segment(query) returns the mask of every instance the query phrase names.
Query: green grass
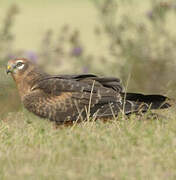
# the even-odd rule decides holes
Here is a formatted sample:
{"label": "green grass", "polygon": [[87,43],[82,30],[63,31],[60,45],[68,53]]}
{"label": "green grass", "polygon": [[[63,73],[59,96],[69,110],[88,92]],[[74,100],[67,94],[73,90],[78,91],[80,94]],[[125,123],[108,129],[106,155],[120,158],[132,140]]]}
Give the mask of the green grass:
{"label": "green grass", "polygon": [[[170,111],[161,113],[165,116],[155,120],[143,118],[140,120],[134,116],[127,120],[122,119],[116,120],[106,123],[100,121],[94,122],[86,122],[70,127],[64,127],[55,129],[53,123],[35,116],[25,111],[21,111],[7,114],[6,113],[13,110],[18,110],[17,105],[13,102],[19,101],[19,97],[12,94],[18,94],[14,89],[14,84],[9,86],[11,80],[6,77],[4,68],[1,73],[2,81],[0,81],[0,95],[1,99],[0,108],[0,180],[59,180],[65,180],[69,179],[74,180],[108,180],[149,179],[153,180],[164,179],[176,179],[176,114]],[[51,4],[50,1],[33,1],[8,0],[3,0],[0,9],[0,22],[2,22],[8,7],[14,2],[18,4],[20,9],[20,13],[17,17],[13,29],[16,39],[14,43],[15,48],[19,49],[36,50],[39,48],[43,35],[50,27],[56,35],[63,24],[70,24],[71,27],[80,29],[83,41],[86,47],[86,51],[96,52],[100,54],[108,49],[103,42],[107,39],[97,40],[93,34],[93,27],[99,23],[97,13],[93,6],[90,2],[80,3],[65,3],[63,0],[59,1],[53,0]],[[136,14],[142,10],[139,8],[134,11],[130,5],[129,12]],[[8,89],[11,93],[7,98],[6,93]],[[142,17],[138,15],[138,18]]]}
{"label": "green grass", "polygon": [[176,179],[176,128],[175,115],[171,112],[166,112],[162,113],[167,117],[154,120],[138,120],[134,115],[128,120],[120,119],[105,123],[100,121],[94,122],[85,122],[74,126],[55,129],[53,123],[37,117],[25,111],[15,113],[10,113],[7,117],[0,121],[0,179],[11,180],[29,180],[33,179],[40,180],[56,180],[60,179],[64,180],[68,179],[77,180],[91,180],[142,179]]}

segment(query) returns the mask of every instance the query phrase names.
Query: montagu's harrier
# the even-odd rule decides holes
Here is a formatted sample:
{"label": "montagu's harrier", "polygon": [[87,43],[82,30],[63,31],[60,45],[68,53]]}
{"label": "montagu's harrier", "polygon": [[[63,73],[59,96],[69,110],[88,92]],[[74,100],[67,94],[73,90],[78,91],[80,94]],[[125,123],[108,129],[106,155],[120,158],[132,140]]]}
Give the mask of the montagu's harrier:
{"label": "montagu's harrier", "polygon": [[95,75],[90,74],[70,75],[58,75],[54,76],[43,72],[37,65],[26,59],[13,59],[9,61],[7,67],[7,73],[11,73],[12,76],[16,83],[22,102],[27,109],[37,115],[41,117],[51,119],[49,120],[54,121],[58,124],[61,124],[65,122],[71,122],[75,121],[79,119],[86,119],[87,115],[91,117],[104,118],[109,118],[117,115],[121,112],[127,114],[142,112],[146,112],[149,108],[152,109],[168,108],[171,105],[165,101],[169,98],[161,95],[146,95],[134,93],[127,93],[123,92],[121,84],[119,79],[112,77],[99,77]]}

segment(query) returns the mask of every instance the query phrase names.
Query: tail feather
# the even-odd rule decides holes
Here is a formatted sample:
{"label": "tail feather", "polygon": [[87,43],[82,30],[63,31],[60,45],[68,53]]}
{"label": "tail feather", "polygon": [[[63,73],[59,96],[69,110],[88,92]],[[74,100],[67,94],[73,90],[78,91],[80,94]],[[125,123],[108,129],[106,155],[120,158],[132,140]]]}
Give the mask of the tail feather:
{"label": "tail feather", "polygon": [[172,100],[167,97],[162,95],[147,95],[136,93],[123,93],[123,95],[122,95],[125,100],[127,100],[135,102],[145,103],[149,105],[151,109],[162,109],[167,108],[171,106],[171,103],[168,101]]}
{"label": "tail feather", "polygon": [[[115,115],[116,116],[120,113],[128,115],[128,114],[135,113],[145,112],[150,109],[150,106],[148,104],[141,102],[135,102],[126,100],[125,102],[121,104],[122,103],[116,102],[108,103],[103,105],[99,105],[99,107],[95,106],[92,110],[94,109],[94,111],[91,112],[91,114],[94,114],[96,111],[96,116],[99,117],[111,117]],[[96,110],[94,108],[98,109],[98,111]]]}
{"label": "tail feather", "polygon": [[122,99],[122,101],[118,101],[111,99],[107,96],[106,99],[104,96],[104,101],[100,101],[100,103],[96,104],[91,110],[91,115],[93,115],[96,111],[96,117],[111,117],[115,115],[116,117],[120,112],[127,115],[128,115],[132,113],[142,113],[146,112],[150,109],[163,109],[168,108],[172,105],[170,99],[168,97],[160,95],[146,95],[135,93],[121,93]]}

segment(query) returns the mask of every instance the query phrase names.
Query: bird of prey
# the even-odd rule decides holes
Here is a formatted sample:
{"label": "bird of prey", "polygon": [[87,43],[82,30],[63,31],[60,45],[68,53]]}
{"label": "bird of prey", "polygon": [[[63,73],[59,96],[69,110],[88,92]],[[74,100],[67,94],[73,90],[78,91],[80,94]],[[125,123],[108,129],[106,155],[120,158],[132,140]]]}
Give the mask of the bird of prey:
{"label": "bird of prey", "polygon": [[145,112],[149,109],[154,109],[167,108],[171,105],[167,101],[167,97],[160,95],[145,95],[137,93],[128,93],[124,92],[119,79],[112,77],[99,77],[95,75],[90,74],[70,75],[50,75],[44,72],[35,64],[29,60],[25,59],[12,59],[8,61],[7,68],[7,73],[11,73],[12,76],[17,86],[21,100],[26,109],[35,114],[41,117],[54,121],[58,124],[62,124],[68,122],[73,122],[79,120],[86,119],[88,116],[98,118],[110,118],[117,115],[121,112],[127,115],[132,113]]}

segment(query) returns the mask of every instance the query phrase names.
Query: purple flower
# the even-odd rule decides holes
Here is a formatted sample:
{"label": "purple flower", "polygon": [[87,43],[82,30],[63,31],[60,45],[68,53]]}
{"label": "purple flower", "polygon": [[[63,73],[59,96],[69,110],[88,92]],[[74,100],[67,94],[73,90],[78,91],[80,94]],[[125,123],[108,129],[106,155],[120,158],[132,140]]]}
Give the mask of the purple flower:
{"label": "purple flower", "polygon": [[176,2],[175,5],[174,3],[172,7],[175,9],[176,9]]}
{"label": "purple flower", "polygon": [[31,51],[27,51],[26,53],[25,51],[25,56],[32,61],[35,62],[37,61],[37,54],[35,52]]}
{"label": "purple flower", "polygon": [[146,14],[146,16],[150,19],[154,18],[153,17],[153,11],[148,11]]}
{"label": "purple flower", "polygon": [[73,48],[73,49],[71,53],[71,55],[76,56],[80,56],[82,54],[83,50],[81,47],[77,47]]}

